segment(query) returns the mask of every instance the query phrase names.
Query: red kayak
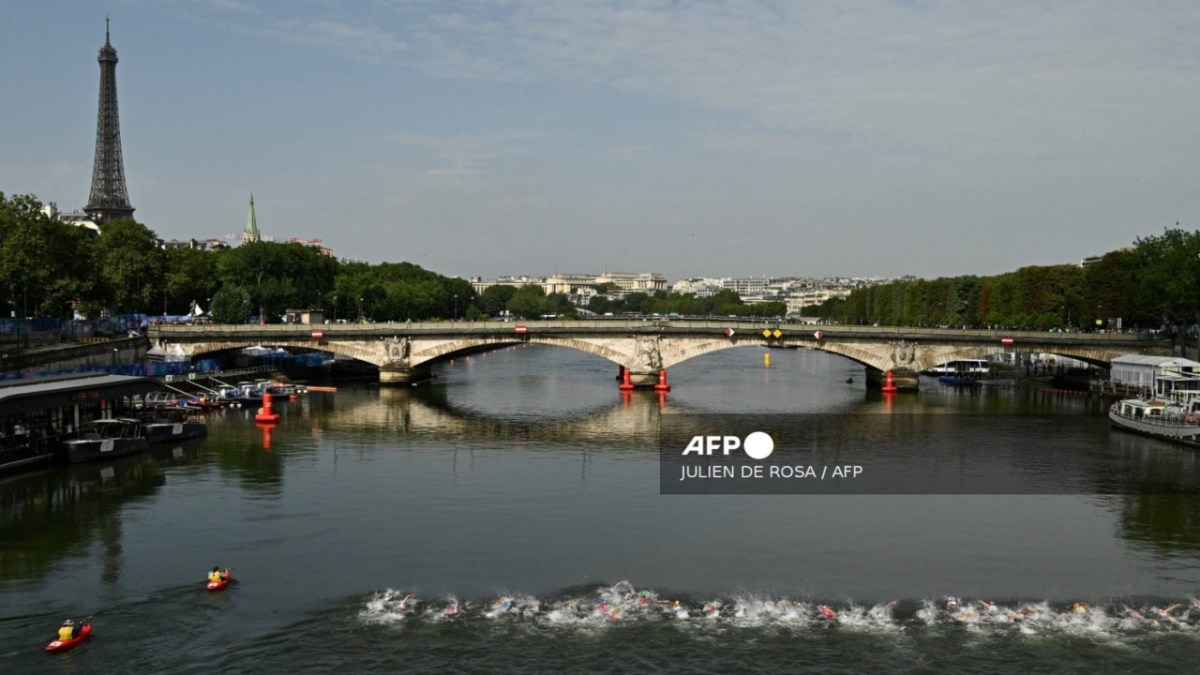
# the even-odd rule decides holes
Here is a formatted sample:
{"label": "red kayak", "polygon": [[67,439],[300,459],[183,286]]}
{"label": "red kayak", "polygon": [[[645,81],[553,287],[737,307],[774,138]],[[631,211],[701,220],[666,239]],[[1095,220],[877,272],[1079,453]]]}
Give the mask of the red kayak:
{"label": "red kayak", "polygon": [[79,633],[76,637],[66,640],[62,640],[56,639],[48,644],[45,649],[49,652],[66,650],[75,646],[89,637],[91,633],[92,627],[90,624],[85,624],[80,629]]}
{"label": "red kayak", "polygon": [[220,590],[226,587],[232,580],[230,569],[223,570],[223,577],[220,581],[207,583],[207,590],[212,591]]}

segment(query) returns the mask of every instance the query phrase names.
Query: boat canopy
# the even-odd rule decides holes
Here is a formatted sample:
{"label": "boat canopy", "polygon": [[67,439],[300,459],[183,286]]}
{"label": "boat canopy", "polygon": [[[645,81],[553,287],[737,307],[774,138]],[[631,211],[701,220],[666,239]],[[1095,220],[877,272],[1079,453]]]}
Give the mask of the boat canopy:
{"label": "boat canopy", "polygon": [[78,403],[138,396],[161,389],[161,384],[153,378],[102,374],[89,374],[62,377],[24,380],[0,386],[0,418],[28,414],[51,408],[63,407]]}

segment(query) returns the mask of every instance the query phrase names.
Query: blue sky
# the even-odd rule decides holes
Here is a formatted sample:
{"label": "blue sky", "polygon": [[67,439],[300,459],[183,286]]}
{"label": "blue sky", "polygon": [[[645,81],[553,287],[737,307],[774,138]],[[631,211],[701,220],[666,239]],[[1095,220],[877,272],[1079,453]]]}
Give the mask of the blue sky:
{"label": "blue sky", "polygon": [[97,49],[103,44],[105,13],[112,17],[127,184],[137,218],[166,238],[221,237],[241,230],[251,190],[265,235],[322,239],[341,257],[373,262],[407,260],[453,276],[656,270],[672,278],[703,275],[926,276],[1000,273],[1023,265],[1074,262],[1175,225],[1197,230],[1200,193],[1200,4],[1193,1],[1121,2],[836,2],[509,0],[466,2],[407,0],[114,0],[110,2],[0,1],[0,56],[4,63],[0,192],[30,193],[70,211],[85,205],[91,180],[98,81]]}

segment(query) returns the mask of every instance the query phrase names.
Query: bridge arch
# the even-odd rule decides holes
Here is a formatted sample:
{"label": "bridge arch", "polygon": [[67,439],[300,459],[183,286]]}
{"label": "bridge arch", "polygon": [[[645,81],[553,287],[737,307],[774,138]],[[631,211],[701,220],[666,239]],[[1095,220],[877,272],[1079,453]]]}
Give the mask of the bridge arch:
{"label": "bridge arch", "polygon": [[248,344],[244,341],[228,340],[187,344],[177,343],[166,346],[167,350],[178,350],[174,353],[182,353],[192,359],[217,352],[236,351],[260,344],[264,346],[289,348],[307,351],[318,351],[327,352],[340,356],[352,358],[378,366],[383,365],[376,352],[361,344],[349,342],[331,342],[327,344],[318,344],[310,340],[268,340],[253,344]]}
{"label": "bridge arch", "polygon": [[461,339],[437,343],[412,351],[409,363],[412,367],[428,366],[461,356],[491,349],[520,344],[534,344],[570,348],[609,360],[619,365],[626,365],[627,355],[600,343],[584,339],[552,336],[531,336],[527,339],[486,337]]}

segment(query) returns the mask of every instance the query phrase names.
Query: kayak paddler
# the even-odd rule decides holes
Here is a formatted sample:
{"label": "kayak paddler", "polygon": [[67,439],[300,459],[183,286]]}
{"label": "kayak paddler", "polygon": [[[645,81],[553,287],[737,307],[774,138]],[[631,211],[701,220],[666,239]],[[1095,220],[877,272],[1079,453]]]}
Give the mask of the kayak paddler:
{"label": "kayak paddler", "polygon": [[78,636],[80,629],[73,619],[69,618],[63,621],[63,623],[58,632],[58,639],[64,641],[71,640]]}

